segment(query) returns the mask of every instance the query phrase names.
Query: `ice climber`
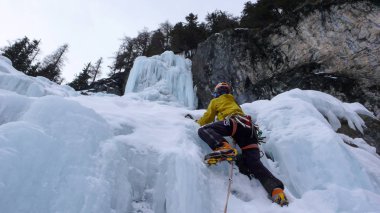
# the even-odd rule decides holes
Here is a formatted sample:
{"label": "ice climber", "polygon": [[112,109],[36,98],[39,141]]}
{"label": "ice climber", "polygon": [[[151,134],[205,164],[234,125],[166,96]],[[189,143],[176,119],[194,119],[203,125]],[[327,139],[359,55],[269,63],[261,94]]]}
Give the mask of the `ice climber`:
{"label": "ice climber", "polygon": [[[223,136],[231,136],[241,149],[242,151],[242,160],[251,172],[261,183],[273,201],[282,206],[284,205],[288,205],[288,201],[284,193],[284,184],[278,179],[264,166],[260,160],[260,153],[258,143],[258,137],[251,121],[251,117],[244,114],[241,108],[237,103],[231,93],[231,87],[228,83],[222,82],[216,85],[213,95],[214,97],[211,101],[207,110],[201,118],[197,121],[201,126],[198,131],[200,138],[208,144],[213,151],[210,155],[215,154],[215,156],[227,156],[235,158],[238,152],[233,148]],[[217,121],[214,122],[215,116],[217,116]]]}

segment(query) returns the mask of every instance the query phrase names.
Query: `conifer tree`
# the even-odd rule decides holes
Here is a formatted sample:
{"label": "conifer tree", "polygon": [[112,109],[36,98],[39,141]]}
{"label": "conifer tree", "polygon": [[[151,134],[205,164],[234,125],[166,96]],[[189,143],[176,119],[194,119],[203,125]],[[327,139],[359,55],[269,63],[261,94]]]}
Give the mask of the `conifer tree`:
{"label": "conifer tree", "polygon": [[199,37],[200,37],[198,30],[198,17],[192,13],[189,14],[189,15],[185,17],[185,18],[187,22],[185,26],[185,48],[186,50],[190,50],[196,48],[199,41]]}
{"label": "conifer tree", "polygon": [[192,13],[191,13],[184,19],[188,22],[184,24],[180,22],[175,25],[171,33],[171,47],[173,51],[177,53],[180,52],[185,52],[186,55],[188,51],[195,49],[200,42],[205,40],[207,38],[207,34],[206,25],[203,23],[199,24],[198,21],[198,17]]}
{"label": "conifer tree", "polygon": [[83,68],[82,72],[81,72],[77,75],[76,76],[72,82],[68,84],[70,86],[76,90],[76,91],[83,90],[87,89],[89,84],[88,83],[89,79],[91,78],[90,74],[89,74],[92,67],[91,62],[90,62]]}
{"label": "conifer tree", "polygon": [[238,19],[237,17],[233,17],[232,15],[227,13],[220,10],[217,10],[213,12],[208,14],[207,13],[206,19],[207,23],[206,23],[209,33],[211,34],[219,32],[225,29],[234,28],[238,27],[239,25]]}
{"label": "conifer tree", "polygon": [[180,22],[174,25],[172,32],[171,30],[171,39],[170,41],[171,49],[176,53],[182,52],[186,50],[185,41],[185,28],[182,22]]}
{"label": "conifer tree", "polygon": [[33,64],[40,50],[39,47],[40,41],[34,40],[30,41],[29,38],[25,37],[24,38],[16,40],[16,41],[8,46],[1,49],[1,54],[11,60],[13,65],[16,69],[29,75],[33,75],[33,74],[36,70],[39,64],[40,63]]}
{"label": "conifer tree", "polygon": [[163,33],[159,30],[156,30],[152,35],[150,43],[147,50],[146,56],[151,56],[160,54],[164,52],[165,50],[165,38]]}
{"label": "conifer tree", "polygon": [[68,50],[68,46],[69,45],[65,44],[60,47],[53,53],[52,54],[47,56],[43,61],[39,69],[37,70],[36,75],[39,76],[43,76],[56,83],[61,84],[64,79],[61,77],[62,67],[64,66],[65,56]]}
{"label": "conifer tree", "polygon": [[262,29],[273,23],[277,21],[283,16],[287,14],[291,14],[294,10],[303,5],[312,1],[306,0],[258,0],[256,3],[248,2],[245,5],[242,13],[242,17],[240,23],[241,26],[244,27]]}

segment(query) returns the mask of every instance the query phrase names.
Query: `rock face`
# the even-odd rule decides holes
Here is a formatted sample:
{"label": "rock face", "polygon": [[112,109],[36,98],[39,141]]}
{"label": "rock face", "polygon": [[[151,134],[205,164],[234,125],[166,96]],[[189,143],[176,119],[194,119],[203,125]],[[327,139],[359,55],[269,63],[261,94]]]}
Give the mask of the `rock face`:
{"label": "rock face", "polygon": [[237,29],[215,34],[199,45],[197,50],[192,59],[193,64],[192,68],[194,83],[198,88],[199,108],[205,108],[212,97],[211,93],[215,84],[221,81],[231,82],[238,102],[249,102],[259,99],[268,99],[280,93],[294,88],[318,90],[332,95],[344,101],[351,102],[361,102],[380,119],[380,6],[366,1],[360,1],[355,3],[339,3],[305,7],[298,11],[291,17],[285,18],[279,23],[269,26],[261,32],[245,29]]}
{"label": "rock face", "polygon": [[103,92],[111,94],[119,95],[120,96],[124,94],[125,89],[125,85],[127,81],[127,78],[129,73],[124,72],[120,72],[115,74],[108,78],[101,79],[91,84],[87,90],[89,92],[97,93],[98,92]]}
{"label": "rock face", "polygon": [[362,116],[367,128],[365,128],[363,134],[350,128],[347,123],[348,122],[342,122],[342,125],[340,129],[338,129],[338,132],[349,136],[352,138],[362,138],[370,145],[376,148],[376,153],[380,155],[380,126],[380,121],[367,116]]}

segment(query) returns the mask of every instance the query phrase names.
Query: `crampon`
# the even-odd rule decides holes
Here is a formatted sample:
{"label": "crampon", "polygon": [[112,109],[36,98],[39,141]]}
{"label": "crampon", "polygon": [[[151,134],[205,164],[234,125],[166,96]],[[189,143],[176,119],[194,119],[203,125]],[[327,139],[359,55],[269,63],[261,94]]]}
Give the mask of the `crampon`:
{"label": "crampon", "polygon": [[235,150],[234,148],[232,153],[225,153],[217,151],[206,155],[204,158],[204,163],[210,166],[210,165],[214,165],[220,162],[224,161],[231,162],[236,160],[237,152],[236,148]]}

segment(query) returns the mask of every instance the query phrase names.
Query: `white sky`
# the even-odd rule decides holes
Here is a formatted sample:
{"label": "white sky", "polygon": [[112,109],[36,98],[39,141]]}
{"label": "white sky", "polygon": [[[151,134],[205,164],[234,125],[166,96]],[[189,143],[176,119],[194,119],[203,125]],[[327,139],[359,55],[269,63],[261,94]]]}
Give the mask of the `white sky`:
{"label": "white sky", "polygon": [[114,54],[118,49],[124,36],[135,37],[145,26],[150,31],[158,28],[159,24],[167,20],[174,25],[180,21],[184,22],[187,15],[191,12],[198,15],[198,21],[204,21],[206,14],[218,10],[226,11],[236,16],[240,16],[245,2],[250,0],[190,0],[184,1],[172,0],[65,0],[0,0],[0,48],[12,41],[26,36],[32,39],[41,39],[40,47],[42,51],[41,58],[55,50],[64,43],[69,43],[69,50],[66,63],[62,74],[68,83],[73,79],[75,74],[80,72],[87,62],[94,62],[102,56],[105,60],[103,67],[103,73],[109,72],[108,66],[112,64]]}

